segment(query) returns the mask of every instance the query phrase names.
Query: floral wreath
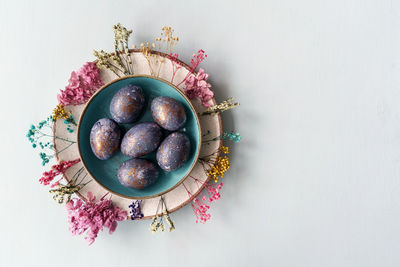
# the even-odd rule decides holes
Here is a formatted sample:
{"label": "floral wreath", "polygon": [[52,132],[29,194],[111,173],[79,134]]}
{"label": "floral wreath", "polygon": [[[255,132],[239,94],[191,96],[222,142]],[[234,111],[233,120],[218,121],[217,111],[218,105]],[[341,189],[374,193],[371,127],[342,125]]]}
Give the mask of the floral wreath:
{"label": "floral wreath", "polygon": [[[57,157],[76,144],[74,140],[57,135],[54,128],[56,123],[63,122],[66,131],[71,134],[75,134],[77,126],[76,120],[70,111],[73,106],[85,105],[91,97],[104,83],[101,78],[100,71],[108,71],[118,78],[134,74],[134,63],[131,56],[132,52],[140,52],[146,59],[151,76],[158,77],[163,64],[171,64],[172,69],[171,82],[181,87],[190,100],[197,99],[205,109],[198,115],[205,116],[213,116],[240,105],[229,98],[219,104],[213,104],[214,94],[208,81],[209,75],[201,68],[196,72],[200,64],[207,56],[204,51],[200,49],[192,57],[189,65],[184,64],[173,51],[180,38],[174,36],[174,30],[170,27],[162,27],[161,36],[155,39],[154,43],[146,42],[140,44],[139,49],[134,44],[133,49],[129,49],[128,40],[132,32],[119,24],[113,26],[114,34],[114,51],[110,53],[102,50],[93,52],[97,61],[85,63],[78,71],[73,71],[66,87],[57,94],[58,103],[50,116],[36,124],[32,124],[26,135],[33,148],[40,150],[39,154],[42,166],[46,166],[52,161],[57,160],[56,164],[52,165],[49,170],[44,172],[39,180],[40,184],[50,187],[49,191],[60,205],[64,203],[68,214],[69,229],[73,235],[81,235],[86,233],[85,239],[92,245],[98,235],[104,228],[108,228],[110,234],[116,230],[118,221],[143,219],[144,215],[141,210],[142,200],[135,200],[127,208],[129,212],[116,205],[108,193],[98,199],[89,191],[84,198],[79,191],[92,181],[83,167],[78,169],[68,181],[64,175],[70,168],[80,162],[80,158],[63,161]],[[192,201],[190,203],[196,218],[196,222],[206,223],[211,216],[208,212],[210,208],[209,203],[220,200],[223,183],[219,181],[230,167],[228,146],[221,145],[219,149],[198,159],[207,175],[207,179],[203,181],[191,175],[186,179],[192,179],[200,188],[196,194],[192,193],[183,182],[183,185]],[[176,229],[170,217],[165,200],[161,195],[155,215],[150,225],[151,232],[164,231],[164,220],[168,226],[169,231]],[[228,131],[202,142],[206,144],[215,141],[226,141],[239,142],[241,138],[240,134],[233,131]],[[190,71],[180,82],[175,81],[177,72],[184,66]],[[62,142],[64,146],[56,149],[56,141]],[[165,53],[168,56],[160,58],[155,55]]]}

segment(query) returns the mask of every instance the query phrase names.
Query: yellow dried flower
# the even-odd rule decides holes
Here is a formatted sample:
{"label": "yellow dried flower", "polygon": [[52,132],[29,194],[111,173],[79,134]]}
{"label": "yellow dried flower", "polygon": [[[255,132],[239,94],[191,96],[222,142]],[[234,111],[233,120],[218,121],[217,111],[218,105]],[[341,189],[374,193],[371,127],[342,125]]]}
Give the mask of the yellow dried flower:
{"label": "yellow dried flower", "polygon": [[80,190],[82,186],[80,185],[67,184],[67,185],[58,184],[55,189],[53,189],[49,190],[49,193],[54,194],[52,198],[60,204],[65,203],[63,202],[68,203],[71,199],[71,197],[72,195]]}
{"label": "yellow dried flower", "polygon": [[158,44],[158,49],[161,50],[165,43],[165,51],[167,54],[171,54],[174,48],[179,40],[179,38],[173,36],[174,30],[169,26],[163,26],[161,30],[161,37],[156,38],[155,40]]}
{"label": "yellow dried flower", "polygon": [[217,114],[225,111],[231,109],[240,105],[241,104],[237,102],[235,103],[233,102],[233,98],[228,98],[228,99],[217,105],[212,106],[202,113],[200,114],[203,115],[215,115]]}
{"label": "yellow dried flower", "polygon": [[175,228],[174,224],[170,218],[167,210],[165,209],[167,208],[164,208],[163,215],[166,221],[169,226],[169,227],[168,231],[170,232],[175,229]]}
{"label": "yellow dried flower", "polygon": [[165,53],[170,54],[172,53],[172,51],[179,39],[178,37],[174,37],[173,34],[174,30],[170,27],[164,26],[161,33],[161,37],[155,38],[155,43],[145,42],[147,43],[141,43],[140,46],[141,53],[143,54],[146,59],[148,63],[151,75],[154,76],[159,77],[162,65],[166,61],[164,57],[161,57],[157,54],[152,52],[155,50],[161,51],[163,47]]}
{"label": "yellow dried flower", "polygon": [[72,116],[72,113],[66,111],[64,106],[62,104],[58,104],[53,110],[52,116],[53,120],[62,119],[66,120],[70,123],[71,123],[76,126],[77,125]]}
{"label": "yellow dried flower", "polygon": [[97,58],[97,62],[96,64],[98,68],[108,69],[109,70],[119,77],[121,76],[117,73],[120,72],[125,74],[129,73],[128,72],[123,65],[121,60],[118,55],[110,53],[108,53],[103,50],[98,51],[94,50],[93,55]]}
{"label": "yellow dried flower", "polygon": [[98,68],[107,69],[111,71],[119,77],[121,76],[118,73],[119,69],[110,62],[111,59],[112,61],[112,56],[111,54],[106,52],[103,50],[98,51],[94,50],[93,53],[93,55],[97,58],[97,62],[96,65]]}
{"label": "yellow dried flower", "polygon": [[[140,48],[141,46],[141,53],[143,54],[147,61],[150,69],[150,74],[153,76],[155,76],[155,74],[154,70],[152,66],[152,57],[153,59],[157,57],[157,55],[153,54],[152,51],[151,47],[149,42],[145,42],[147,43],[141,43]],[[158,63],[157,61],[156,63]],[[152,45],[153,47],[153,44]]]}
{"label": "yellow dried flower", "polygon": [[58,182],[51,186],[56,188],[49,190],[49,193],[53,194],[53,199],[59,203],[60,204],[64,203],[68,203],[71,199],[71,196],[75,193],[76,193],[89,183],[93,180],[91,180],[83,184],[83,180],[87,177],[87,173],[84,174],[82,179],[78,182],[79,177],[84,173],[84,168],[82,167],[74,174],[72,180],[71,180],[66,184],[61,184]]}
{"label": "yellow dried flower", "polygon": [[121,59],[118,53],[113,53],[111,59],[112,57],[112,60],[116,63],[118,67],[122,69],[121,71],[126,75],[130,74],[129,73],[128,71],[123,64]]}
{"label": "yellow dried flower", "polygon": [[[163,219],[165,219],[169,227],[168,231],[170,232],[175,229],[174,223],[172,221],[169,216],[169,214],[164,200],[163,197],[161,197],[156,211],[156,215],[153,217],[152,222],[150,225],[150,231],[154,234],[159,230],[164,231],[165,229]],[[162,211],[162,215],[158,215],[161,207]]]}
{"label": "yellow dried flower", "polygon": [[158,221],[158,216],[156,216],[158,215],[154,216],[151,224],[150,225],[150,230],[154,235],[160,228],[163,232],[164,231],[164,227],[162,223],[162,221]]}
{"label": "yellow dried flower", "polygon": [[54,120],[61,119],[67,119],[72,115],[71,112],[66,112],[65,108],[62,104],[58,104],[53,110],[52,116]]}
{"label": "yellow dried flower", "polygon": [[[229,158],[225,155],[224,157],[218,156],[214,164],[208,171],[208,173],[209,177],[215,181],[215,183],[217,183],[219,178],[223,178],[226,171],[229,170],[230,166]],[[227,150],[227,147],[223,147],[226,148]]]}
{"label": "yellow dried flower", "polygon": [[221,152],[225,154],[229,154],[229,148],[225,146],[221,145],[221,149],[220,147]]}
{"label": "yellow dried flower", "polygon": [[[124,69],[124,74],[133,74],[133,70],[131,68],[132,60],[131,60],[129,48],[128,43],[129,38],[132,32],[132,30],[128,30],[119,23],[118,24],[113,26],[114,34],[114,55],[113,59],[120,67]],[[123,52],[126,56],[126,58],[123,58],[122,54]],[[122,62],[122,58],[124,59],[126,67]]]}
{"label": "yellow dried flower", "polygon": [[152,53],[150,52],[152,51],[149,45],[149,42],[146,42],[146,45],[145,43],[141,43],[140,45],[142,54],[146,56],[147,56]]}
{"label": "yellow dried flower", "polygon": [[132,30],[128,30],[119,23],[118,24],[113,26],[114,34],[114,49],[116,54],[119,49],[119,51],[123,51],[128,54],[129,54],[128,41],[129,37],[132,32]]}

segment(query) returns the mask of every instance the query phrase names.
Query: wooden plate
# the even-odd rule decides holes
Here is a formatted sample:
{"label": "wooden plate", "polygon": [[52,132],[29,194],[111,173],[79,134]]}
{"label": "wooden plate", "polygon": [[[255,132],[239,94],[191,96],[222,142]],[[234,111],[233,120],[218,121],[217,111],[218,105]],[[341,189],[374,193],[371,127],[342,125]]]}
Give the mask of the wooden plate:
{"label": "wooden plate", "polygon": [[[138,49],[131,52],[132,68],[135,75],[147,75],[167,81],[174,85],[183,93],[184,85],[181,81],[188,75],[194,75],[189,72],[189,67],[181,61],[181,66],[173,76],[174,69],[171,61],[166,54],[158,52],[154,53],[150,62]],[[203,165],[198,160],[192,170],[182,183],[163,195],[166,204],[169,212],[173,212],[187,204],[196,196],[200,193],[204,186],[204,182],[208,181],[208,175]],[[104,196],[107,192],[103,187],[98,184],[84,168],[81,162],[72,167],[65,173],[64,177],[68,182],[78,173],[81,178],[85,177],[84,182],[93,180],[80,190],[78,194],[81,198],[85,199],[86,193],[90,191],[98,198]],[[199,116],[200,125],[203,138],[209,140],[222,135],[222,124],[220,114],[213,116]],[[144,219],[149,219],[155,215],[160,198],[159,196],[142,200],[142,212],[144,215]],[[56,120],[54,127],[54,134],[62,138],[66,138],[70,140],[77,140],[77,130],[71,133],[66,130],[66,125],[60,120]],[[222,142],[218,140],[213,142],[205,143],[201,144],[199,158],[218,152]],[[79,152],[78,147],[75,143],[73,146],[58,154],[58,160],[73,160],[79,158]],[[112,196],[113,202],[121,208],[128,211],[133,199],[114,194]],[[105,84],[119,78],[113,72],[106,70],[100,70],[100,76]],[[85,105],[78,105],[76,106],[66,106],[66,111],[71,111],[76,121],[80,118]],[[199,100],[195,99],[190,101],[197,113],[202,113],[205,109]],[[66,145],[62,140],[56,139],[54,144],[56,151],[61,151]],[[216,104],[215,98],[209,101],[212,105]],[[152,74],[157,67],[157,74]],[[158,62],[159,65],[154,65]]]}

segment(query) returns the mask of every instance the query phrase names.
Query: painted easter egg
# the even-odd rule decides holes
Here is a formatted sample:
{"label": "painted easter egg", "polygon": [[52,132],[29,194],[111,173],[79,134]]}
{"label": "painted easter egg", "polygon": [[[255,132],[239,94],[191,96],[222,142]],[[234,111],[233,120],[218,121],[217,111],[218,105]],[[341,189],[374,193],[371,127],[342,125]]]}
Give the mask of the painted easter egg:
{"label": "painted easter egg", "polygon": [[131,157],[139,157],[147,154],[156,150],[158,147],[162,139],[162,130],[156,123],[152,122],[144,122],[136,125],[131,128],[125,135],[122,140],[121,147],[121,152],[125,155]]}
{"label": "painted easter egg", "polygon": [[110,158],[117,152],[119,145],[121,137],[121,132],[119,126],[113,120],[106,118],[102,118],[95,123],[92,128],[90,134],[90,142],[91,148],[96,157],[102,160],[106,160]]}
{"label": "painted easter egg", "polygon": [[172,98],[163,96],[159,96],[152,101],[151,106],[151,110],[152,116],[155,122],[165,129],[171,131],[176,131],[184,125],[186,121],[186,114],[183,105],[178,101]]}
{"label": "painted easter egg", "polygon": [[141,189],[145,188],[153,184],[157,181],[159,173],[158,169],[155,163],[151,162],[150,160],[137,158],[133,158],[122,163],[118,170],[118,178],[121,184],[126,187],[130,188]]}
{"label": "painted easter egg", "polygon": [[169,172],[177,169],[181,167],[186,160],[188,159],[190,150],[190,141],[188,137],[184,134],[179,132],[174,132],[167,136],[163,141],[159,147],[156,154],[156,158],[159,166],[164,170]]}
{"label": "painted easter egg", "polygon": [[110,104],[110,112],[113,119],[118,123],[133,123],[138,119],[141,114],[145,104],[145,98],[141,87],[131,84],[129,84],[118,91],[113,97]]}

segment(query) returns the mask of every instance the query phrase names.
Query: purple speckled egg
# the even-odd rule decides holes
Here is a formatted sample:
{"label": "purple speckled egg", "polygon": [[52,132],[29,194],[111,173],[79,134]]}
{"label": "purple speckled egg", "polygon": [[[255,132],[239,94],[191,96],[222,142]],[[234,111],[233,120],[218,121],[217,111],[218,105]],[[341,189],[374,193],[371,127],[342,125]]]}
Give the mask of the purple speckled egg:
{"label": "purple speckled egg", "polygon": [[118,178],[121,184],[126,187],[130,188],[141,189],[145,188],[153,184],[157,181],[159,173],[156,164],[150,161],[145,159],[133,158],[122,163],[118,170]]}
{"label": "purple speckled egg", "polygon": [[136,125],[131,128],[125,135],[122,140],[121,147],[121,152],[125,155],[131,157],[139,157],[147,154],[156,150],[161,142],[162,136],[162,130],[156,123],[152,122],[144,122]]}
{"label": "purple speckled egg", "polygon": [[118,123],[132,123],[136,121],[139,117],[144,107],[145,103],[145,98],[141,87],[133,85],[134,84],[129,84],[118,91],[114,96],[111,101],[110,106],[110,112],[113,119]]}
{"label": "purple speckled egg", "polygon": [[113,120],[106,118],[102,118],[95,123],[92,128],[90,134],[90,143],[92,150],[96,157],[102,160],[106,160],[110,158],[117,152],[119,145],[121,137],[121,132],[119,127]]}
{"label": "purple speckled egg", "polygon": [[167,136],[161,144],[158,149],[156,154],[156,158],[159,166],[164,170],[169,172],[177,169],[181,167],[186,160],[188,159],[190,150],[190,141],[188,137],[184,134],[179,132],[174,132]]}
{"label": "purple speckled egg", "polygon": [[184,108],[182,104],[176,100],[172,98],[163,96],[159,96],[152,101],[151,106],[151,110],[152,116],[155,122],[165,129],[171,131],[176,131],[184,125],[186,121],[186,116]]}

